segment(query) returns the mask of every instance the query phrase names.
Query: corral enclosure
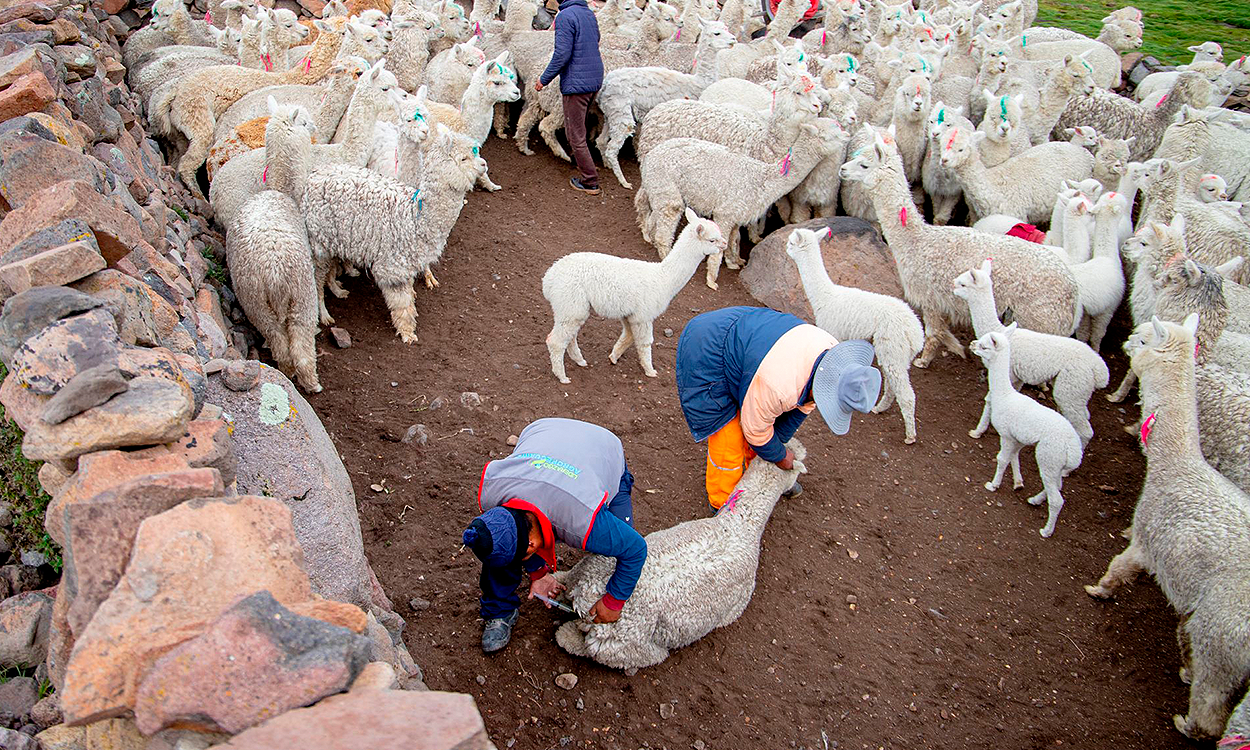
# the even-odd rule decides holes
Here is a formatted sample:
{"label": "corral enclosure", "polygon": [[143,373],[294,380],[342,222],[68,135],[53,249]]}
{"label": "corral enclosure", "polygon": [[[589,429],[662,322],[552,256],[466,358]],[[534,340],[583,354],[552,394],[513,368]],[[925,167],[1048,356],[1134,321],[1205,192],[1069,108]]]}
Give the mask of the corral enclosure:
{"label": "corral enclosure", "polygon": [[[502,193],[472,193],[439,267],[440,288],[418,293],[418,345],[402,346],[372,282],[352,279],[347,300],[329,300],[331,313],[353,336],[347,351],[319,339],[319,366],[327,391],[309,399],[325,421],[354,480],[368,553],[383,584],[409,623],[404,637],[431,688],[472,692],[498,747],[690,748],[785,747],[836,747],[1187,747],[1170,719],[1187,701],[1175,641],[1176,618],[1149,577],[1106,604],[1083,593],[1121,548],[1145,467],[1135,440],[1121,429],[1136,417],[1136,407],[1091,399],[1095,438],[1063,488],[1067,502],[1053,538],[1038,536],[1046,512],[1023,501],[1040,488],[1030,451],[1024,460],[1025,489],[988,492],[982,486],[993,474],[997,437],[968,438],[981,409],[986,379],[980,362],[941,356],[928,371],[913,369],[919,441],[904,446],[898,414],[857,415],[849,435],[835,438],[815,417],[797,435],[809,448],[803,496],[781,500],[765,532],[755,595],[741,620],[631,677],[565,654],[553,641],[559,619],[536,602],[526,602],[512,644],[495,656],[480,653],[476,557],[460,547],[460,532],[475,512],[481,465],[510,451],[505,441],[535,418],[556,415],[592,420],[621,435],[634,476],[639,531],[649,532],[707,513],[703,484],[704,445],[693,443],[678,407],[672,366],[678,334],[697,311],[754,303],[731,271],[722,270],[719,292],[704,287],[701,270],[656,322],[655,379],[644,378],[632,349],[614,367],[606,361],[619,325],[592,317],[579,337],[589,368],[569,367],[569,386],[551,376],[544,339],[552,322],[539,282],[549,264],[568,252],[587,249],[649,260],[655,252],[638,238],[631,193],[606,180],[601,198],[582,197],[567,187],[567,166],[545,152],[529,159],[494,137],[483,150]],[[1119,318],[1104,348],[1116,384],[1127,365],[1117,346],[1127,333]],[[400,443],[409,426],[420,423],[428,429],[428,445]],[[569,671],[580,677],[572,691],[555,686],[553,677]],[[461,406],[464,391],[478,392],[482,406]],[[561,565],[577,559],[563,547]]]}

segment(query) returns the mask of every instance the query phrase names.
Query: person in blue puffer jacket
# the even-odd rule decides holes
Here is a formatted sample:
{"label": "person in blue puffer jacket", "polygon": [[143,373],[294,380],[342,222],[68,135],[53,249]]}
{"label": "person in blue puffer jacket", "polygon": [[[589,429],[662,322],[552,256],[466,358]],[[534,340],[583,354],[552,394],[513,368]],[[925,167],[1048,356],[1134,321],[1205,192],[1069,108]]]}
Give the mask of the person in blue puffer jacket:
{"label": "person in blue puffer jacket", "polygon": [[570,177],[570,186],[591,196],[600,194],[597,171],[587,143],[585,118],[588,107],[602,85],[604,69],[599,50],[600,36],[596,18],[585,0],[562,0],[554,22],[554,50],[550,63],[535,84],[535,90],[540,91],[559,75],[562,95],[566,135],[580,174]]}

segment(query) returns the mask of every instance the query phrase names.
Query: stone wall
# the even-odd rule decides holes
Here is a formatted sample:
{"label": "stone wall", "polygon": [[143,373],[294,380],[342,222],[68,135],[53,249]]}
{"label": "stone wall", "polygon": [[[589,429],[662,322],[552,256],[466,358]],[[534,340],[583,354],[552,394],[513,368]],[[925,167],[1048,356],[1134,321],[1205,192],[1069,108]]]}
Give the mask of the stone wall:
{"label": "stone wall", "polygon": [[0,404],[25,433],[22,452],[40,463],[39,481],[50,495],[45,530],[63,549],[64,569],[58,586],[21,593],[0,603],[0,666],[34,668],[56,691],[39,701],[34,678],[0,684],[0,747],[89,748],[274,747],[297,743],[312,747],[491,747],[470,696],[427,692],[401,637],[404,621],[394,611],[364,555],[354,495],[347,473],[316,413],[283,374],[254,360],[256,341],[222,273],[223,241],[207,222],[208,206],[186,192],[145,130],[138,102],[125,85],[119,45],[147,11],[124,0],[100,3],[0,0],[0,357],[10,372],[0,387]]}

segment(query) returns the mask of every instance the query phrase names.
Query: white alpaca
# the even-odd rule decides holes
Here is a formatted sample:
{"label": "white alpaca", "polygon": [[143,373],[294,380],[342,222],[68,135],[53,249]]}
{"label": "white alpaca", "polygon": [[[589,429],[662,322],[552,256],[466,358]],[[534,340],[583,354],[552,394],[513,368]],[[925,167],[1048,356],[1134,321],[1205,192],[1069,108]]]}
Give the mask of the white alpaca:
{"label": "white alpaca", "polygon": [[731,48],[735,40],[723,23],[699,19],[701,30],[694,74],[684,74],[663,67],[619,68],[606,74],[597,100],[606,120],[596,144],[606,165],[610,167],[621,185],[627,188],[632,187],[621,171],[618,154],[625,141],[635,130],[637,124],[656,105],[669,100],[695,98],[717,78],[716,51]]}
{"label": "white alpaca", "polygon": [[667,307],[705,258],[722,254],[726,248],[726,240],[715,223],[698,217],[692,210],[686,209],[687,226],[681,233],[670,253],[658,263],[588,252],[573,253],[556,260],[543,276],[542,293],[552,306],[554,325],[546,340],[554,375],[563,383],[569,383],[563,361],[566,350],[577,366],[588,366],[577,345],[577,334],[592,310],[601,317],[622,321],[622,331],[608,359],[615,365],[632,341],[636,349],[644,374],[649,377],[658,376],[651,362],[652,323]]}
{"label": "white alpaca", "polygon": [[1030,146],[1028,133],[1021,125],[1023,114],[1022,106],[1023,94],[1013,96],[997,96],[988,91],[982,90],[986,105],[986,115],[977,130],[987,136],[979,142],[979,152],[986,167],[994,167],[1027,150]]}
{"label": "white alpaca", "polygon": [[906,303],[894,297],[833,284],[823,263],[817,232],[797,227],[788,237],[786,251],[796,264],[805,293],[813,309],[816,324],[839,340],[864,339],[873,343],[885,386],[879,402],[871,411],[878,413],[886,412],[897,398],[905,429],[905,444],[916,442],[915,395],[909,379],[909,365],[923,347],[923,330],[919,319]]}
{"label": "white alpaca", "polygon": [[1102,196],[1092,210],[1095,220],[1095,234],[1091,259],[1073,266],[1072,270],[1080,291],[1080,301],[1084,314],[1089,320],[1088,340],[1092,349],[1097,352],[1112,317],[1123,299],[1125,283],[1117,236],[1121,217],[1131,210],[1124,197],[1116,192],[1108,192]]}
{"label": "white alpaca", "polygon": [[1143,401],[1152,413],[1143,437],[1148,469],[1134,513],[1129,547],[1112,559],[1098,584],[1084,587],[1089,596],[1107,599],[1140,572],[1153,573],[1165,597],[1182,618],[1178,638],[1190,657],[1181,676],[1190,678],[1188,716],[1173,716],[1176,729],[1194,739],[1219,737],[1230,708],[1250,678],[1250,646],[1246,638],[1245,602],[1250,600],[1250,498],[1206,462],[1201,453],[1196,397],[1194,355],[1197,315],[1191,315],[1182,325],[1153,319],[1138,327],[1127,345],[1132,367],[1142,380]]}
{"label": "white alpaca", "polygon": [[1197,196],[1202,203],[1216,203],[1228,200],[1227,183],[1219,174],[1204,174],[1198,179]]}
{"label": "white alpaca", "polygon": [[[500,102],[512,102],[520,98],[520,90],[517,84],[515,71],[505,65],[509,53],[505,51],[492,60],[486,62],[474,71],[471,82],[461,98],[459,108],[439,102],[429,102],[430,125],[440,124],[466,136],[479,147],[488,139],[493,119],[495,105]],[[502,187],[494,183],[484,171],[479,178],[478,185],[493,192]]]}
{"label": "white alpaca", "polygon": [[302,389],[313,393],[321,391],[316,371],[315,336],[317,332],[317,301],[311,253],[298,203],[305,182],[314,123],[305,108],[279,105],[271,97],[269,119],[266,129],[266,169],[271,179],[268,188],[248,200],[227,230],[226,247],[231,279],[238,301],[269,347],[276,363],[285,373],[296,376]]}
{"label": "white alpaca", "polygon": [[[1095,389],[1106,387],[1109,381],[1108,368],[1102,358],[1087,345],[1072,338],[1016,328],[1012,334],[1011,376],[1014,385],[1022,383],[1037,386],[1051,385],[1052,394],[1059,411],[1072,425],[1085,445],[1092,439],[1093,431],[1089,418],[1088,403]],[[1006,330],[995,313],[994,291],[991,276],[992,261],[987,260],[978,268],[970,269],[954,279],[953,293],[968,303],[975,334],[980,337],[992,332]],[[970,437],[980,438],[990,426],[989,404],[986,403],[977,426],[969,432]]]}
{"label": "white alpaca", "polygon": [[[597,625],[581,620],[564,623],[556,632],[557,643],[570,654],[590,658],[609,667],[628,670],[652,666],[666,660],[671,650],[690,645],[715,629],[733,623],[747,607],[755,588],[762,534],[776,503],[802,472],[806,449],[795,439],[787,444],[796,457],[793,470],[785,471],[757,457],[751,462],[729,500],[714,517],[692,520],[646,535],[647,557],[635,589],[615,624]],[[614,569],[614,559],[591,554],[557,577],[566,585],[573,607],[580,612],[588,611],[601,596]]]}
{"label": "white alpaca", "polygon": [[1015,328],[1015,322],[1003,332],[991,332],[972,342],[970,349],[984,361],[988,371],[990,420],[1001,439],[994,478],[985,484],[986,490],[995,491],[1000,485],[1008,464],[1012,467],[1014,489],[1024,487],[1019,465],[1019,453],[1025,446],[1036,445],[1035,455],[1044,490],[1028,499],[1029,504],[1038,505],[1045,499],[1048,505],[1048,518],[1045,526],[1038,532],[1044,537],[1051,537],[1064,502],[1061,492],[1063,478],[1080,465],[1083,450],[1081,441],[1073,427],[1063,416],[1015,390],[1010,377],[1011,335]]}
{"label": "white alpaca", "polygon": [[429,88],[429,96],[434,102],[455,103],[460,101],[469,85],[477,68],[485,64],[486,55],[478,46],[479,37],[473,36],[466,42],[459,43],[441,52],[430,59],[425,69],[424,82]]}

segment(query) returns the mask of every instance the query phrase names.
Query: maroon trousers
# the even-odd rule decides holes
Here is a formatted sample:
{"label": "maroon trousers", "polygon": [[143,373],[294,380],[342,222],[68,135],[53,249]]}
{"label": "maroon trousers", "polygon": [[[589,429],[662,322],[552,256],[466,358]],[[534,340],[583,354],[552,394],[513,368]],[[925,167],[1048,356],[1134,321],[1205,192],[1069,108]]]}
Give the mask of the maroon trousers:
{"label": "maroon trousers", "polygon": [[563,95],[563,104],[565,131],[575,161],[581,174],[581,183],[587,187],[598,187],[598,177],[596,168],[587,144],[586,114],[590,103],[598,92]]}

